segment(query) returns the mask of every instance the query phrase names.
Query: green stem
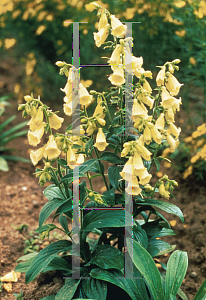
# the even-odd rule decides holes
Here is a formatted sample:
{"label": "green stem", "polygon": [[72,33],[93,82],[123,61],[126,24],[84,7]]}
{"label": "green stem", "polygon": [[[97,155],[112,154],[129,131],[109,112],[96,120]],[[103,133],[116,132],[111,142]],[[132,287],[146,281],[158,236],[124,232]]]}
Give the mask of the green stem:
{"label": "green stem", "polygon": [[[123,108],[123,98],[122,87],[119,88],[120,100],[120,126],[123,126],[124,124]],[[123,142],[124,144],[123,134],[120,135],[121,145],[121,151],[123,148]]]}
{"label": "green stem", "polygon": [[109,189],[109,188],[106,178],[102,169],[102,167],[100,163],[100,158],[97,150],[94,146],[95,153],[98,159],[99,167],[100,167],[100,171],[104,181],[105,185],[107,189],[108,191]]}
{"label": "green stem", "polygon": [[90,174],[87,172],[87,176],[90,184],[91,190],[94,191],[93,188]]}
{"label": "green stem", "polygon": [[148,172],[149,172],[151,168],[155,158],[156,158],[160,145],[156,148],[154,155],[152,159],[152,161],[149,168],[148,167]]}
{"label": "green stem", "polygon": [[55,173],[52,167],[51,169],[52,173],[55,180],[55,183],[59,188],[65,200],[65,195],[60,184],[56,174]]}
{"label": "green stem", "polygon": [[159,101],[161,96],[161,89],[160,87],[159,92],[156,99],[155,100],[155,106],[153,110],[152,120],[153,119],[154,119],[155,114],[157,106],[159,105]]}
{"label": "green stem", "polygon": [[105,98],[104,94],[101,94],[104,100],[104,103],[106,107],[108,116],[109,118],[110,123],[112,124],[112,120],[113,121],[111,117],[107,102],[106,98]]}
{"label": "green stem", "polygon": [[156,188],[159,183],[159,180],[158,180],[155,185],[154,188],[153,192],[151,196],[151,199],[153,199],[155,191]]}

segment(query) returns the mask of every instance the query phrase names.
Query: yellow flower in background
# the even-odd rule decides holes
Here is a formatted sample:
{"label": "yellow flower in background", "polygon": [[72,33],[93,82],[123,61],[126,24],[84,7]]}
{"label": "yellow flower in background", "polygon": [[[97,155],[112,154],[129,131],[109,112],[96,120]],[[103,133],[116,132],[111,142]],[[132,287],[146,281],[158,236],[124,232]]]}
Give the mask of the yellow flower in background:
{"label": "yellow flower in background", "polygon": [[138,195],[140,194],[142,190],[139,186],[139,184],[138,180],[136,176],[132,176],[132,180],[129,181],[127,188],[125,188],[125,191],[130,195]]}
{"label": "yellow flower in background", "polygon": [[51,135],[50,134],[49,139],[46,145],[44,153],[44,157],[47,158],[49,159],[47,160],[50,160],[58,158],[61,153],[61,150],[58,149],[56,142],[53,135]]}
{"label": "yellow flower in background", "polygon": [[113,85],[120,86],[125,83],[124,72],[124,70],[122,66],[120,65],[119,67],[115,69],[113,74],[108,77],[110,78],[108,78],[111,82]]}
{"label": "yellow flower in background", "polygon": [[145,144],[149,145],[151,142],[151,137],[152,139],[150,128],[147,126],[146,126],[143,133],[144,140]]}
{"label": "yellow flower in background", "polygon": [[5,49],[8,49],[14,46],[16,42],[16,39],[12,38],[8,39],[7,37],[4,41],[4,45]]}
{"label": "yellow flower in background", "polygon": [[105,135],[104,134],[102,128],[99,128],[98,131],[96,139],[96,143],[93,145],[100,151],[104,151],[108,144],[106,141]]}
{"label": "yellow flower in background", "polygon": [[180,37],[184,37],[186,33],[186,30],[184,29],[178,31],[177,29],[175,32],[176,35]]}
{"label": "yellow flower in background", "polygon": [[181,8],[185,6],[186,6],[186,1],[182,1],[181,0],[177,1],[173,1],[175,2],[173,3],[177,8]]}
{"label": "yellow flower in background", "polygon": [[41,35],[46,28],[46,26],[44,25],[40,25],[36,31],[36,35]]}
{"label": "yellow flower in background", "polygon": [[157,86],[159,86],[164,85],[165,77],[165,66],[161,67],[163,68],[158,72],[156,79]]}
{"label": "yellow flower in background", "polygon": [[35,60],[37,59],[31,59],[33,60],[29,60],[26,62],[25,69],[26,75],[28,75],[28,76],[32,74],[37,61]]}
{"label": "yellow flower in background", "polygon": [[91,103],[92,101],[92,97],[93,99],[92,95],[89,94],[87,90],[82,84],[81,82],[79,85],[79,94],[80,104],[83,105],[87,105]]}
{"label": "yellow flower in background", "polygon": [[101,15],[98,26],[98,31],[99,31],[103,28],[108,24],[108,19],[106,13],[103,12]]}
{"label": "yellow flower in background", "polygon": [[122,46],[119,44],[117,44],[117,45],[112,53],[111,57],[110,57],[109,61],[108,61],[111,66],[113,71],[114,71],[114,69],[118,67],[121,63],[120,54],[121,54]]}
{"label": "yellow flower in background", "polygon": [[178,81],[171,73],[167,73],[168,77],[167,76],[167,80],[165,84],[167,89],[170,91],[171,95],[175,96],[179,93],[180,87],[184,84],[180,84]]}
{"label": "yellow flower in background", "polygon": [[49,123],[50,127],[56,130],[60,129],[64,120],[63,118],[59,117],[55,114],[51,115],[53,116],[49,116]]}
{"label": "yellow flower in background", "polygon": [[151,135],[153,139],[157,144],[161,144],[162,137],[159,131],[158,130],[155,125],[150,129],[151,131]]}
{"label": "yellow flower in background", "polygon": [[183,179],[185,179],[192,174],[193,168],[193,167],[191,164],[185,171],[183,174]]}
{"label": "yellow flower in background", "polygon": [[164,185],[165,184],[161,182],[160,186],[159,187],[159,194],[163,197],[167,199],[171,198],[170,197],[170,194],[168,190],[167,192]]}
{"label": "yellow flower in background", "polygon": [[46,145],[42,147],[35,151],[31,150],[30,154],[30,158],[34,166],[37,165],[38,162],[43,158],[44,154],[44,152]]}
{"label": "yellow flower in background", "polygon": [[140,177],[139,175],[140,179],[139,184],[144,185],[148,184],[150,181],[152,177],[152,175],[148,173],[147,169],[146,168]]}
{"label": "yellow flower in background", "polygon": [[91,12],[94,11],[94,9],[98,8],[92,3],[94,2],[91,2],[85,5],[86,12],[87,11]]}
{"label": "yellow flower in background", "polygon": [[107,38],[109,34],[109,30],[110,26],[108,23],[106,26],[101,29],[98,33],[93,33],[96,46],[99,47],[104,43]]}
{"label": "yellow flower in background", "polygon": [[112,30],[111,34],[117,37],[122,38],[125,36],[126,26],[121,23],[121,21],[120,21],[113,15],[110,16],[111,22]]}
{"label": "yellow flower in background", "polygon": [[170,126],[169,127],[170,133],[174,135],[176,139],[177,138],[178,138],[181,131],[181,130],[180,126],[178,129],[173,123],[170,122]]}
{"label": "yellow flower in background", "polygon": [[76,158],[75,153],[71,146],[69,146],[67,153],[67,163],[70,167],[71,168],[73,169],[75,167],[71,165],[75,165],[76,163]]}
{"label": "yellow flower in background", "polygon": [[165,124],[164,113],[163,114],[162,112],[156,121],[155,125],[157,129],[161,130],[159,131],[164,130]]}
{"label": "yellow flower in background", "polygon": [[196,161],[200,159],[200,156],[198,155],[199,153],[196,154],[196,155],[192,157],[190,161],[191,163],[195,163]]}
{"label": "yellow flower in background", "polygon": [[137,10],[136,7],[131,7],[133,8],[127,8],[125,12],[123,13],[123,17],[124,15],[127,20],[129,19],[132,19],[134,16]]}
{"label": "yellow flower in background", "polygon": [[37,146],[41,141],[41,139],[44,133],[44,123],[42,123],[42,125],[37,128],[33,131],[28,130],[28,140],[29,144],[33,146]]}

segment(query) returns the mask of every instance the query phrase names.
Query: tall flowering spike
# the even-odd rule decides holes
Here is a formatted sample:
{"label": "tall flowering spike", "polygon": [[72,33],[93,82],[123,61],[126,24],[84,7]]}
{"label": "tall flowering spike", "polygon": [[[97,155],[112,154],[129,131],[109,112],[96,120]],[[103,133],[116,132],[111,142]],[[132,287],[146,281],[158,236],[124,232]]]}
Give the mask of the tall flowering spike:
{"label": "tall flowering spike", "polygon": [[181,131],[181,130],[180,126],[178,129],[173,123],[170,122],[170,126],[169,127],[170,133],[174,135],[176,139],[177,138],[178,138]]}
{"label": "tall flowering spike", "polygon": [[156,121],[155,125],[157,129],[161,130],[159,131],[164,130],[165,124],[164,113],[163,114],[162,112]]}
{"label": "tall flowering spike", "polygon": [[41,139],[44,133],[44,123],[42,123],[42,125],[37,128],[33,131],[28,130],[28,140],[29,144],[33,146],[37,146],[41,141]]}
{"label": "tall flowering spike", "polygon": [[43,158],[44,152],[46,145],[42,147],[35,151],[31,150],[30,154],[30,158],[34,166],[37,165],[38,162]]}
{"label": "tall flowering spike", "polygon": [[108,77],[110,78],[108,78],[111,82],[113,85],[120,86],[125,83],[124,72],[124,70],[122,66],[120,65],[119,67],[115,69],[113,74]]}
{"label": "tall flowering spike", "polygon": [[108,24],[108,20],[107,16],[105,12],[104,11],[101,15],[98,26],[98,31],[99,31],[103,28]]}
{"label": "tall flowering spike", "polygon": [[118,67],[121,63],[120,55],[121,53],[122,46],[119,44],[117,44],[117,45],[112,53],[111,57],[110,57],[109,61],[108,61],[111,66],[113,71],[114,71],[114,69]]}
{"label": "tall flowering spike", "polygon": [[67,152],[67,163],[70,167],[71,168],[73,169],[75,167],[71,165],[74,165],[76,164],[76,158],[75,153],[71,146],[72,145],[70,145]]}
{"label": "tall flowering spike", "polygon": [[93,145],[100,151],[104,151],[108,144],[106,141],[105,135],[104,134],[102,130],[102,128],[99,128],[96,139],[96,143]]}
{"label": "tall flowering spike", "polygon": [[155,124],[151,129],[151,134],[153,139],[157,144],[161,144],[162,137],[160,133],[156,127]]}
{"label": "tall flowering spike", "polygon": [[151,142],[151,137],[152,139],[151,132],[151,131],[149,127],[147,126],[146,126],[143,133],[144,141],[146,145],[149,145]]}
{"label": "tall flowering spike", "polygon": [[170,91],[171,95],[175,96],[179,93],[180,87],[184,84],[180,84],[178,81],[172,74],[168,72],[167,74],[168,76],[167,80],[165,84],[167,89]]}
{"label": "tall flowering spike", "polygon": [[79,92],[80,104],[85,105],[87,105],[91,103],[92,99],[92,95],[89,94],[87,90],[82,84],[81,82],[79,85]]}
{"label": "tall flowering spike", "polygon": [[46,145],[44,153],[44,157],[47,158],[48,158],[48,160],[56,159],[61,153],[61,152],[58,148],[55,140],[53,135],[51,135],[50,134],[49,139]]}
{"label": "tall flowering spike", "polygon": [[140,194],[142,190],[139,186],[139,184],[138,180],[136,176],[132,176],[132,180],[130,180],[126,189],[124,190],[130,195],[138,195]]}
{"label": "tall flowering spike", "polygon": [[161,67],[163,68],[158,72],[156,79],[157,86],[159,86],[164,85],[165,77],[165,66]]}
{"label": "tall flowering spike", "polygon": [[141,176],[138,177],[140,177],[140,181],[138,182],[142,185],[145,185],[149,183],[151,178],[152,178],[152,175],[148,173],[147,169],[145,169]]}
{"label": "tall flowering spike", "polygon": [[94,38],[96,46],[99,47],[104,43],[107,38],[109,34],[109,30],[110,26],[108,23],[106,26],[101,29],[98,33],[92,33],[94,34]]}
{"label": "tall flowering spike", "polygon": [[121,21],[120,21],[113,15],[110,16],[111,22],[112,30],[111,34],[117,37],[122,38],[125,36],[126,26],[121,23]]}
{"label": "tall flowering spike", "polygon": [[165,184],[161,182],[161,183],[159,187],[159,192],[161,196],[167,199],[171,198],[170,197],[170,194],[168,190],[167,192],[164,185]]}
{"label": "tall flowering spike", "polygon": [[64,120],[63,118],[59,117],[55,114],[51,115],[53,116],[49,116],[49,123],[50,127],[56,130],[60,129]]}

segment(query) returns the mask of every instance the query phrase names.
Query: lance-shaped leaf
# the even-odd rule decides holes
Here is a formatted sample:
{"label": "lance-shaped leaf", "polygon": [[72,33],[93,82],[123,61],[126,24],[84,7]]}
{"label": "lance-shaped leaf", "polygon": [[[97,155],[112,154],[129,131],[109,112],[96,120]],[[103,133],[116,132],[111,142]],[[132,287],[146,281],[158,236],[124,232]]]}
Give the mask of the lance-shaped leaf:
{"label": "lance-shaped leaf", "polygon": [[55,300],[71,300],[73,297],[77,289],[80,282],[80,280],[77,281],[77,280],[70,278],[66,278],[65,280],[65,284],[58,292],[55,297]]}
{"label": "lance-shaped leaf", "polygon": [[107,294],[107,286],[106,282],[101,280],[90,277],[87,279],[83,279],[82,282],[82,286],[87,297],[90,298],[105,300],[106,300]]}
{"label": "lance-shaped leaf", "polygon": [[196,294],[194,299],[192,300],[204,300],[206,296],[206,279],[205,279],[201,286]]}

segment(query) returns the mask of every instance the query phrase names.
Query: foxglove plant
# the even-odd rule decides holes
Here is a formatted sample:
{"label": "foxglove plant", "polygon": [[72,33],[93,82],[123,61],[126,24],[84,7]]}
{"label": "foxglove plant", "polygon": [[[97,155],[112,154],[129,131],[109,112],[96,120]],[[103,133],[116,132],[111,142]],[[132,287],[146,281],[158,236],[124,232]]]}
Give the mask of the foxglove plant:
{"label": "foxglove plant", "polygon": [[[99,20],[98,31],[94,33],[95,45],[99,47],[104,44],[113,51],[108,61],[111,67],[112,73],[109,78],[112,85],[109,92],[88,91],[81,83],[77,86],[78,72],[73,65],[59,61],[55,64],[60,67],[60,74],[67,77],[66,86],[61,90],[65,93],[63,109],[66,116],[75,116],[79,113],[81,124],[71,123],[64,134],[55,131],[60,129],[64,120],[32,95],[25,96],[26,103],[18,108],[23,111],[23,116],[30,116],[28,136],[29,144],[35,146],[39,145],[44,134],[48,136],[48,142],[36,150],[31,151],[30,157],[33,164],[37,165],[41,159],[44,163],[44,168],[35,170],[41,186],[47,181],[53,183],[45,189],[44,194],[49,200],[40,211],[38,231],[44,239],[54,228],[63,231],[67,237],[63,240],[52,243],[38,253],[32,253],[18,259],[23,261],[15,269],[21,272],[26,272],[26,283],[32,281],[39,273],[57,269],[65,278],[65,285],[50,299],[113,299],[109,291],[109,283],[125,291],[129,299],[176,299],[177,293],[185,299],[184,293],[179,289],[187,269],[187,253],[176,250],[170,257],[168,266],[161,264],[166,273],[160,273],[155,264],[155,258],[172,251],[175,247],[163,241],[160,237],[175,234],[166,218],[157,209],[174,214],[184,220],[181,210],[173,204],[162,200],[153,199],[156,193],[164,198],[169,199],[177,182],[168,178],[166,174],[156,182],[154,186],[150,184],[152,176],[150,172],[152,164],[155,163],[159,172],[160,162],[164,158],[158,155],[159,146],[166,140],[172,150],[179,145],[180,128],[175,127],[175,113],[180,110],[181,98],[176,98],[181,86],[173,74],[178,70],[179,58],[162,65],[156,78],[157,88],[153,92],[149,82],[152,77],[152,72],[143,68],[143,58],[133,56],[131,50],[131,38],[125,38],[127,27],[107,10],[93,2],[98,11]],[[75,227],[69,231],[67,218],[74,219],[76,205],[80,211],[80,228],[77,235]],[[94,177],[102,177],[106,190],[102,195],[92,186]],[[61,227],[46,223],[47,218],[55,211],[54,220],[58,217]],[[76,191],[76,173],[80,179],[88,177],[89,187],[83,179],[78,187],[79,195]],[[125,79],[134,74],[136,82],[128,88]],[[128,93],[132,96],[132,109],[128,110],[125,99]],[[115,117],[112,118],[108,103],[116,107]],[[125,131],[125,125],[128,115],[131,122],[130,130]],[[97,104],[93,113],[87,108],[93,101]],[[97,234],[99,239],[93,240],[87,236],[91,232]],[[195,299],[204,294],[204,283]],[[133,216],[125,207],[132,204]],[[111,163],[106,174],[104,162]],[[105,42],[110,33],[114,41]],[[78,256],[79,264],[71,264],[74,260]],[[124,267],[124,254],[128,264]],[[128,226],[133,217],[133,227]]]}

